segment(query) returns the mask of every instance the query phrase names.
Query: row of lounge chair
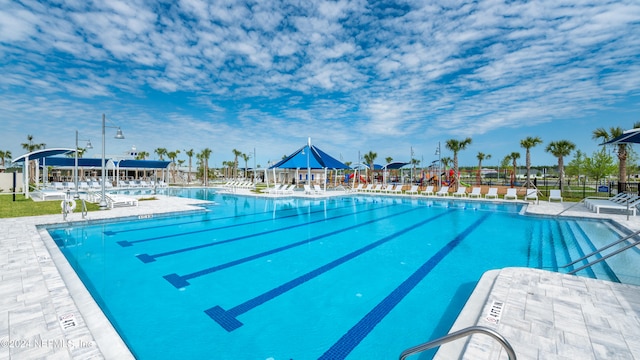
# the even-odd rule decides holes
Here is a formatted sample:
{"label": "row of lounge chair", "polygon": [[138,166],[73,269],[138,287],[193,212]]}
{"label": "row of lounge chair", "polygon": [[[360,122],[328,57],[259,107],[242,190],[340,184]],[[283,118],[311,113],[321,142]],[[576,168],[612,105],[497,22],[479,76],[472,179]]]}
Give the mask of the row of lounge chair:
{"label": "row of lounge chair", "polygon": [[627,212],[628,210],[634,217],[636,214],[637,208],[640,204],[640,196],[623,193],[620,193],[611,198],[588,198],[584,200],[585,206],[590,210],[598,213],[602,210],[610,210]]}
{"label": "row of lounge chair", "polygon": [[253,182],[249,181],[230,181],[221,186],[224,188],[231,189],[255,189],[255,185]]}
{"label": "row of lounge chair", "polygon": [[[403,192],[406,194],[421,194],[427,196],[440,196],[445,197],[449,196],[458,197],[478,198],[493,199],[499,199],[498,188],[489,188],[487,194],[481,194],[481,187],[473,187],[471,192],[467,192],[467,188],[461,186],[454,192],[450,192],[449,186],[442,186],[438,191],[434,191],[434,186],[429,185],[423,191],[419,192],[419,186],[414,185],[409,189]],[[361,184],[353,190],[357,192],[386,193],[403,193],[402,186],[400,185],[385,187],[381,185],[365,185]],[[517,188],[508,188],[506,194],[502,197],[506,200],[518,200]],[[529,189],[523,200],[533,200],[538,201],[538,193],[537,189]],[[550,190],[549,201],[556,200],[562,201],[560,190]]]}
{"label": "row of lounge chair", "polygon": [[275,195],[291,195],[293,194],[296,187],[296,185],[295,184],[289,185],[276,184],[275,186],[267,191],[268,194]]}

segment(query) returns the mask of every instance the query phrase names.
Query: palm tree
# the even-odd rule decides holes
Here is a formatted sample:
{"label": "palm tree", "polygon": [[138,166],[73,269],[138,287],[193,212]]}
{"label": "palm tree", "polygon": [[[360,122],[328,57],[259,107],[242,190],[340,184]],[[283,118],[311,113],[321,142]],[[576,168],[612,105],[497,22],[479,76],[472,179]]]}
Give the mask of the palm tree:
{"label": "palm tree", "polygon": [[526,149],[526,187],[528,190],[530,183],[530,169],[531,165],[530,152],[530,148],[534,147],[542,142],[541,138],[537,137],[528,137],[520,141],[521,147]]}
{"label": "palm tree", "polygon": [[[248,160],[252,157],[250,156],[252,155],[243,153],[239,156],[241,156],[245,163],[245,171],[244,169],[245,178],[247,177],[248,169]],[[254,170],[255,172],[255,169]]]}
{"label": "palm tree", "polygon": [[180,150],[174,150],[176,151],[171,151],[166,153],[167,157],[171,160],[172,173],[172,177],[174,184],[176,181],[175,182],[176,172],[176,159],[178,155],[180,152]]}
{"label": "palm tree", "polygon": [[[617,155],[619,162],[619,170],[618,181],[624,183],[627,181],[627,177],[626,172],[627,168],[626,163],[628,152],[626,143],[616,143],[617,149]],[[615,138],[623,134],[624,130],[619,127],[611,127],[608,133],[605,128],[599,128],[593,131],[592,138],[595,140],[601,140],[605,142]],[[636,122],[633,126],[635,128],[640,128],[640,122]]]}
{"label": "palm tree", "polygon": [[558,158],[558,163],[559,179],[560,183],[559,187],[561,192],[563,191],[564,169],[564,162],[563,158],[571,153],[575,148],[575,144],[567,140],[561,140],[559,141],[550,142],[546,147],[546,151],[550,153]]}
{"label": "palm tree", "polygon": [[364,154],[364,159],[365,161],[369,166],[371,173],[371,184],[373,181],[373,176],[374,166],[374,162],[377,157],[377,153],[370,151],[368,153]]}
{"label": "palm tree", "polygon": [[194,150],[192,149],[188,149],[190,150],[184,150],[186,155],[188,156],[188,161],[189,159],[188,166],[189,170],[188,174],[188,178],[187,180],[189,184],[191,181],[192,160],[192,158],[194,155]]}
{"label": "palm tree", "polygon": [[234,166],[233,177],[236,178],[237,178],[238,163],[238,158],[242,153],[240,150],[234,149],[233,148],[232,152],[234,155],[234,163],[233,161]]}
{"label": "palm tree", "polygon": [[491,156],[490,154],[485,154],[481,152],[478,152],[477,156],[476,156],[478,160],[478,170],[477,174],[476,181],[478,185],[481,185],[481,180],[482,162],[484,159],[488,160],[492,157]]}
{"label": "palm tree", "polygon": [[206,148],[202,150],[200,154],[201,156],[203,168],[203,177],[204,187],[208,186],[208,161],[212,152],[212,150],[208,148]]}
{"label": "palm tree", "polygon": [[[144,151],[139,151],[141,152],[138,152],[135,158],[137,160],[146,160],[149,156],[150,155],[148,152]],[[139,178],[138,170],[136,170],[136,178]],[[146,174],[145,175],[146,177]]]}
{"label": "palm tree", "polygon": [[165,148],[158,148],[153,151],[158,155],[160,161],[164,160],[163,159],[163,156],[167,154],[167,149]]}
{"label": "palm tree", "polygon": [[7,150],[8,151],[0,151],[0,160],[2,169],[5,170],[5,160],[9,160],[13,157],[12,156],[11,152]]}
{"label": "palm tree", "polygon": [[513,152],[509,155],[509,158],[512,162],[513,170],[512,168],[511,181],[511,187],[513,188],[515,185],[515,180],[517,172],[517,161],[520,157],[520,153],[518,152]]}
{"label": "palm tree", "polygon": [[[449,157],[442,157],[440,160],[443,170],[447,179],[448,182],[449,180],[449,176],[447,170],[448,167],[453,163],[453,159]],[[439,174],[439,178],[441,175],[443,174]]]}
{"label": "palm tree", "polygon": [[[45,148],[47,144],[41,143],[37,144],[33,142],[33,135],[27,135],[28,142],[21,144],[22,148],[28,153]],[[35,182],[35,164],[36,164],[35,160],[31,160],[28,165],[29,167],[30,176],[29,182]]]}
{"label": "palm tree", "polygon": [[457,190],[458,184],[457,178],[459,170],[458,167],[458,152],[465,149],[467,145],[471,144],[472,140],[471,138],[467,138],[461,141],[454,139],[450,139],[446,141],[446,148],[453,152],[454,177],[455,181],[455,186],[454,190]]}

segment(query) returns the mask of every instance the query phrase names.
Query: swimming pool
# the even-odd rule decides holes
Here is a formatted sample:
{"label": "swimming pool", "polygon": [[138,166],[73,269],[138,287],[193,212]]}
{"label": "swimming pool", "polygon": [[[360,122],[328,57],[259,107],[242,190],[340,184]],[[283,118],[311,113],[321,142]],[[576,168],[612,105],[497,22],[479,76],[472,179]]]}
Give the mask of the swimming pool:
{"label": "swimming pool", "polygon": [[[580,219],[558,219],[520,215],[523,205],[473,201],[435,200],[377,196],[361,196],[314,200],[297,198],[271,199],[227,195],[190,189],[181,196],[201,197],[215,202],[207,212],[52,228],[48,231],[135,356],[141,359],[175,358],[258,359],[335,359],[396,358],[403,349],[446,333],[484,271],[516,265],[556,270],[573,258],[618,238],[621,230],[611,222]],[[582,275],[624,281],[638,278],[634,270],[625,268],[637,254],[629,252],[615,264],[607,263],[582,272]]]}

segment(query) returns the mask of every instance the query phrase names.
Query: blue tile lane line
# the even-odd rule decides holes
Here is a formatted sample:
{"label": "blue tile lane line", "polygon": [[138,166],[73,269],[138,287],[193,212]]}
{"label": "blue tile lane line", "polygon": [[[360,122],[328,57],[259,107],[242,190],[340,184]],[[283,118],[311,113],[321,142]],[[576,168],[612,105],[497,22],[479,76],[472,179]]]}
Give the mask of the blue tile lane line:
{"label": "blue tile lane line", "polygon": [[231,267],[250,261],[299,246],[306,245],[312,242],[319,240],[348,231],[383,220],[402,215],[418,210],[420,208],[413,208],[398,213],[375,219],[323,234],[319,235],[280,247],[229,262],[189,274],[181,276],[175,273],[163,276],[163,277],[178,289],[183,288],[189,285],[188,280],[209,274]]}
{"label": "blue tile lane line", "polygon": [[243,325],[236,317],[241,315],[266,302],[291,290],[320,275],[381,245],[397,238],[402,235],[425,225],[454,211],[455,210],[447,210],[447,211],[412,225],[361,248],[326,264],[292,280],[253,298],[226,311],[218,305],[204,311],[205,313],[229,332],[233,331]]}
{"label": "blue tile lane line", "polygon": [[[200,233],[235,227],[248,226],[264,222],[271,222],[275,220],[271,216],[270,218],[248,222],[234,224],[199,230],[177,234],[173,234],[137,240],[131,241],[124,240],[116,242],[123,247],[128,247],[132,246],[136,243],[148,242],[149,241],[169,238],[177,236]],[[158,226],[157,228],[180,225],[192,223],[208,222],[233,218],[239,218],[249,216],[266,214],[264,213],[253,213],[255,214],[250,214],[235,216],[224,217],[215,219],[210,219],[202,221],[188,222],[179,224]],[[289,215],[278,217],[277,220],[288,218],[294,218],[300,216],[297,212],[296,213]],[[322,213],[327,212],[323,209],[313,211],[309,211],[303,215],[309,215],[317,213]],[[353,206],[345,206],[328,209],[330,211],[339,210],[345,208],[350,208]],[[138,231],[146,229],[142,228],[141,229],[129,230],[124,231]],[[110,236],[119,232],[110,232]],[[152,227],[151,227],[147,229],[157,229]],[[373,211],[371,210],[362,210],[365,211]]]}
{"label": "blue tile lane line", "polygon": [[[346,214],[330,217],[326,217],[289,226],[241,236],[229,239],[203,244],[181,249],[175,250],[153,255],[143,254],[136,255],[136,257],[144,263],[154,262],[156,258],[173,255],[184,252],[197,250],[209,247],[246,239],[289,230],[295,228],[306,226],[317,223],[329,221],[340,218],[357,215],[351,212]],[[376,211],[387,207],[391,207],[394,205],[387,205],[381,207],[358,211],[357,214],[361,214],[367,212]],[[180,236],[188,234],[192,232],[180,233]],[[193,233],[198,233],[202,231],[198,231]]]}
{"label": "blue tile lane line", "polygon": [[342,359],[346,358],[349,354],[375,327],[385,316],[392,311],[394,307],[404,299],[430,272],[442,260],[474,230],[480,226],[491,214],[484,214],[483,216],[468,227],[442,248],[403,282],[383,300],[379,303],[318,359],[321,360],[329,360]]}

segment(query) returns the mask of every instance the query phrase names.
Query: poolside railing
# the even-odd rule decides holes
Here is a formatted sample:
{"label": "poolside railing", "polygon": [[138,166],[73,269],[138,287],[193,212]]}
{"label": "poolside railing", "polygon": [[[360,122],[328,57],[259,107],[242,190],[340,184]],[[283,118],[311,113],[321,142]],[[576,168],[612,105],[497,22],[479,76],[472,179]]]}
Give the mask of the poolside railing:
{"label": "poolside railing", "polygon": [[402,352],[400,356],[400,360],[404,360],[408,357],[455,340],[472,335],[475,333],[480,333],[491,336],[498,341],[507,353],[509,360],[516,360],[516,355],[514,350],[507,340],[495,330],[486,327],[478,326],[473,326],[448,334],[442,337],[408,349]]}

